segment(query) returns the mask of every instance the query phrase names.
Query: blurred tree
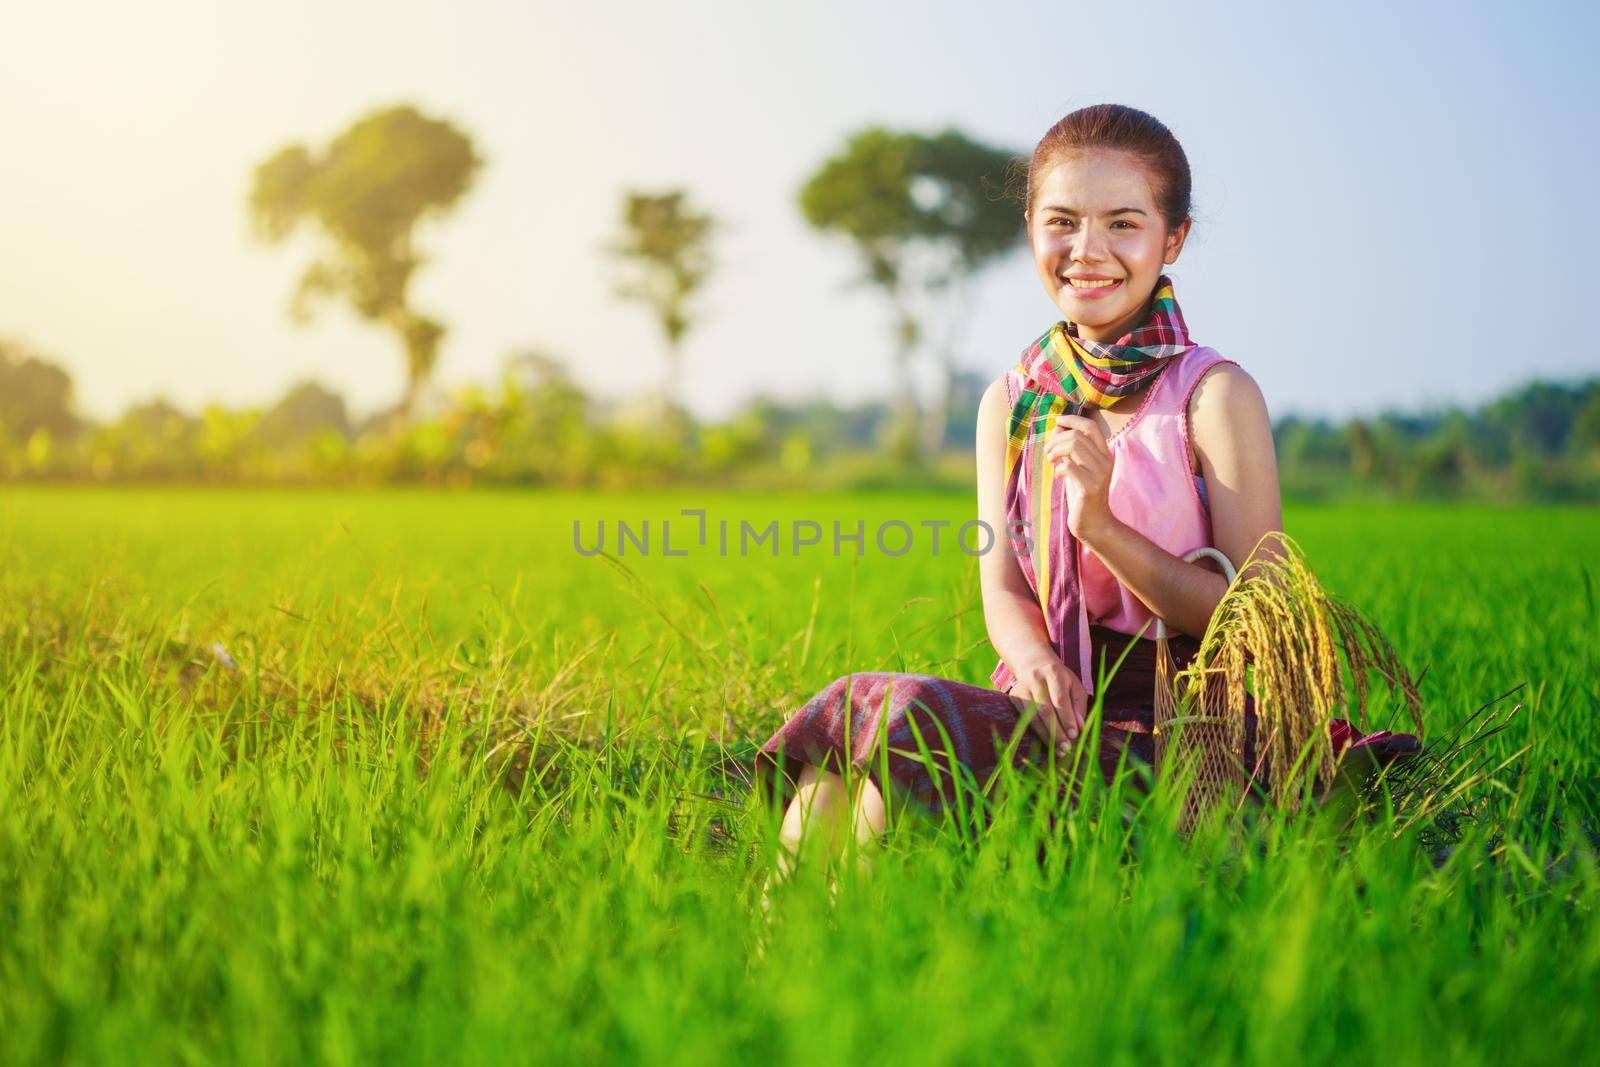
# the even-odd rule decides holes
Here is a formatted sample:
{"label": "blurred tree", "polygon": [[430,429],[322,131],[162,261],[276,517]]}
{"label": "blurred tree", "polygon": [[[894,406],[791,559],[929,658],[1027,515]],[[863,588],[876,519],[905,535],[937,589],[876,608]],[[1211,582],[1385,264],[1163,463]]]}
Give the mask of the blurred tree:
{"label": "blurred tree", "polygon": [[1489,405],[1484,411],[1484,417],[1493,429],[1504,435],[1514,451],[1524,451],[1547,457],[1558,455],[1566,451],[1574,423],[1585,399],[1582,387],[1569,384],[1535,381],[1511,391]]}
{"label": "blurred tree", "polygon": [[219,481],[249,480],[258,473],[261,459],[256,434],[261,418],[260,410],[243,409],[233,410],[214,403],[206,406],[201,412],[196,447],[207,478]]}
{"label": "blurred tree", "polygon": [[933,336],[931,353],[941,373],[933,413],[922,429],[921,448],[937,448],[944,438],[957,349],[970,316],[971,282],[984,266],[1016,247],[1023,231],[1020,209],[1000,192],[1003,173],[1017,154],[985,145],[954,129],[931,135],[869,127],[851,136],[841,151],[824,162],[799,190],[799,206],[807,222],[818,231],[842,235],[853,244],[861,262],[863,280],[882,289],[894,315],[895,412],[890,446],[899,459],[913,459],[919,447],[917,400],[912,388],[911,360],[922,337]]}
{"label": "blurred tree", "polygon": [[340,395],[313,381],[303,381],[292,386],[279,401],[265,413],[256,431],[262,443],[273,449],[300,444],[323,431],[330,430],[342,437],[349,437],[351,428],[345,401]]}
{"label": "blurred tree", "polygon": [[156,398],[129,406],[116,422],[95,430],[91,448],[96,476],[140,479],[191,478],[201,475],[201,464],[197,447],[202,424],[164,399]]}
{"label": "blurred tree", "polygon": [[[623,268],[614,288],[620,298],[645,304],[653,315],[666,343],[666,370],[662,390],[665,406],[676,422],[682,422],[680,411],[682,341],[693,321],[692,299],[715,266],[709,243],[717,225],[711,214],[698,212],[688,205],[686,191],[673,190],[657,194],[626,192],[624,199],[621,237],[607,248]],[[681,432],[682,424],[672,428]]]}
{"label": "blurred tree", "polygon": [[[975,278],[987,265],[1016,250],[1025,232],[1019,204],[1002,193],[1005,169],[1016,160],[1017,154],[976,142],[957,131],[949,130],[921,139],[913,197],[930,220],[930,241],[935,247],[935,265],[924,278],[935,305],[949,310],[936,333],[926,335],[940,374],[931,412],[925,421],[922,448],[933,452],[941,448],[948,434],[946,425],[952,405],[958,402],[957,360],[971,317]],[[979,397],[988,380],[984,379],[978,390]],[[972,417],[975,421],[976,403],[972,405]]]}
{"label": "blurred tree", "polygon": [[249,205],[256,235],[267,243],[280,243],[303,224],[314,226],[327,240],[323,253],[304,271],[289,309],[295,322],[307,322],[317,299],[343,297],[361,317],[389,328],[399,337],[405,349],[407,384],[399,412],[408,419],[436,362],[444,325],[410,307],[407,291],[414,272],[426,259],[414,247],[414,230],[422,219],[447,213],[468,189],[482,163],[468,137],[446,121],[427,118],[408,105],[371,112],[334,138],[319,155],[298,143],[285,147],[256,167]]}
{"label": "blurred tree", "polygon": [[1348,424],[1346,432],[1352,471],[1357,478],[1364,481],[1373,479],[1378,467],[1378,449],[1372,429],[1367,422],[1361,419],[1354,419]]}
{"label": "blurred tree", "polygon": [[1288,415],[1274,423],[1273,434],[1279,465],[1280,481],[1285,493],[1322,495],[1335,483],[1346,482],[1345,473],[1355,468],[1351,446],[1359,436],[1324,419]]}
{"label": "blurred tree", "polygon": [[123,414],[119,424],[137,428],[153,437],[174,441],[182,440],[199,427],[199,420],[188,415],[164,398],[158,397],[130,406]]}
{"label": "blurred tree", "polygon": [[500,473],[517,480],[570,484],[585,480],[590,459],[586,449],[592,435],[589,423],[589,398],[571,379],[562,361],[536,348],[513,352],[505,361],[499,405],[501,449]]}
{"label": "blurred tree", "polygon": [[1573,444],[1576,451],[1600,454],[1600,381],[1586,383],[1587,398],[1575,418],[1573,428]]}
{"label": "blurred tree", "polygon": [[1418,442],[1414,452],[1415,471],[1411,491],[1431,495],[1448,495],[1459,491],[1464,481],[1473,473],[1474,463],[1469,445],[1470,429],[1466,415],[1453,409],[1445,415],[1434,430]]}
{"label": "blurred tree", "polygon": [[73,382],[65,370],[42,358],[19,341],[0,338],[0,426],[11,439],[25,440],[42,430],[53,440],[71,439],[81,428],[81,423],[73,409]]}

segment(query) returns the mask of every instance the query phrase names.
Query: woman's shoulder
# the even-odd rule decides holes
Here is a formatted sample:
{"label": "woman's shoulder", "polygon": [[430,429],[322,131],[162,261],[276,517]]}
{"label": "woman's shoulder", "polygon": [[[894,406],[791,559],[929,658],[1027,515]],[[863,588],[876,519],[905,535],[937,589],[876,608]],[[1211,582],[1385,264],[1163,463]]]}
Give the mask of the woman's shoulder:
{"label": "woman's shoulder", "polygon": [[995,378],[984,390],[980,398],[978,408],[978,425],[993,424],[1004,426],[1007,413],[1012,405],[1011,395],[1011,387],[1008,380],[1012,372],[1008,370]]}
{"label": "woman's shoulder", "polygon": [[1012,372],[1008,370],[1000,374],[986,386],[980,400],[980,404],[986,401],[992,403],[1006,403],[1008,399],[1008,378]]}
{"label": "woman's shoulder", "polygon": [[1207,349],[1208,355],[1196,365],[1188,391],[1188,401],[1191,412],[1220,405],[1225,407],[1239,403],[1241,398],[1260,397],[1261,391],[1254,377],[1234,360]]}
{"label": "woman's shoulder", "polygon": [[1224,367],[1238,368],[1237,360],[1211,347],[1196,344],[1185,351],[1178,360],[1177,373],[1173,375],[1174,380],[1180,382],[1187,392],[1202,379]]}
{"label": "woman's shoulder", "polygon": [[1235,430],[1245,422],[1269,422],[1264,395],[1254,377],[1236,362],[1225,357],[1216,356],[1207,361],[1189,388],[1186,406],[1196,444],[1203,449],[1206,442]]}

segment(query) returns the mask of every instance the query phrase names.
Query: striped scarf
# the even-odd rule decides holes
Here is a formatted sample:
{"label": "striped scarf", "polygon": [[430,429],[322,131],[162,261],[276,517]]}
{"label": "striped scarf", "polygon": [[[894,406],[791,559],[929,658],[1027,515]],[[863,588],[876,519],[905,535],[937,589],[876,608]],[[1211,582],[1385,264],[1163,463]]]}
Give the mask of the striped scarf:
{"label": "striped scarf", "polygon": [[[1079,582],[1077,544],[1066,524],[1065,482],[1045,458],[1045,444],[1059,414],[1078,414],[1090,406],[1105,407],[1149,384],[1175,358],[1192,346],[1168,276],[1158,278],[1148,319],[1113,344],[1080,339],[1075,324],[1059,322],[1025,350],[1017,367],[1008,373],[1008,395],[1013,399],[1008,428],[1006,491],[1007,522],[1029,584],[1042,609],[1051,643],[1064,664],[1076,671],[1088,692],[1094,691],[1087,612]],[[996,687],[1005,690],[1016,680],[1002,660],[990,676]],[[1017,533],[1025,529],[1032,553]]]}

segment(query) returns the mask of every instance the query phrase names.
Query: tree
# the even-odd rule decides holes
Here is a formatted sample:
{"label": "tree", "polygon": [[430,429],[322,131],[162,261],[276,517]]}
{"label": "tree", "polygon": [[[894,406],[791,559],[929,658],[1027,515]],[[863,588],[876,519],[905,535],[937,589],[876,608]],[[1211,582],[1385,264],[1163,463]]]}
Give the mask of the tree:
{"label": "tree", "polygon": [[1557,456],[1568,450],[1572,429],[1585,399],[1580,385],[1536,380],[1495,400],[1484,411],[1484,419],[1511,444],[1513,451],[1523,451],[1540,458]]}
{"label": "tree", "polygon": [[1362,419],[1351,419],[1346,428],[1346,432],[1352,472],[1362,481],[1370,481],[1374,476],[1379,466],[1379,449],[1372,430],[1368,422]]}
{"label": "tree", "polygon": [[645,304],[655,319],[666,345],[666,370],[661,393],[669,409],[676,411],[681,389],[682,342],[693,322],[692,300],[715,266],[709,243],[717,225],[713,217],[689,207],[685,190],[672,190],[657,194],[634,192],[625,193],[622,215],[622,236],[607,249],[621,264],[622,272],[615,284],[615,292],[620,298]]}
{"label": "tree", "polygon": [[202,428],[201,421],[190,416],[165,399],[159,397],[129,406],[119,419],[100,434],[100,453],[110,469],[123,476],[144,477],[197,477],[201,473],[198,443]]}
{"label": "tree", "polygon": [[391,329],[403,344],[408,382],[399,409],[406,418],[412,414],[420,391],[435,366],[445,326],[411,307],[407,289],[416,270],[426,259],[415,247],[415,229],[423,219],[448,213],[469,188],[482,163],[468,137],[446,121],[427,118],[406,104],[369,113],[346,129],[317,154],[300,144],[288,145],[256,167],[249,208],[257,238],[275,245],[306,224],[324,237],[324,252],[305,269],[289,307],[293,321],[308,322],[317,299],[345,298],[360,317]]}
{"label": "tree", "polygon": [[819,231],[843,236],[853,244],[862,268],[862,280],[881,289],[894,313],[892,357],[897,375],[893,447],[901,459],[911,459],[916,452],[917,401],[911,387],[913,355],[924,337],[932,337],[931,354],[941,375],[934,410],[924,425],[922,448],[936,448],[942,438],[962,332],[970,317],[971,283],[985,266],[1016,247],[1022,232],[1021,211],[1000,192],[1004,173],[1018,155],[975,141],[955,129],[932,135],[870,127],[851,136],[839,153],[824,162],[799,190],[799,206],[808,224]]}
{"label": "tree", "polygon": [[589,398],[571,378],[561,360],[541,349],[527,348],[512,352],[505,360],[499,406],[503,457],[502,467],[511,474],[544,482],[575,483],[587,476],[590,457],[587,453],[590,437]]}
{"label": "tree", "polygon": [[340,437],[348,438],[352,431],[344,398],[315,381],[302,381],[292,386],[264,415],[257,432],[262,442],[270,448],[281,448],[302,443],[323,431],[331,431]]}
{"label": "tree", "polygon": [[1600,454],[1600,380],[1584,384],[1587,400],[1574,419],[1573,430],[1574,447],[1580,452],[1590,452]]}
{"label": "tree", "polygon": [[36,354],[20,342],[0,338],[0,431],[18,441],[27,441],[35,432],[43,431],[57,441],[74,436],[82,426],[74,411],[72,379],[66,371]]}

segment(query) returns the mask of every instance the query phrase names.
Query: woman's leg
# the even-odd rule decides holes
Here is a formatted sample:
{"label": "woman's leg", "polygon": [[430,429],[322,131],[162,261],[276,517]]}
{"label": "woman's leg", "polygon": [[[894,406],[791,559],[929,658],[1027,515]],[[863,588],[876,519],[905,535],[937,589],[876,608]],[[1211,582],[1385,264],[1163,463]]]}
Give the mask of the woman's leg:
{"label": "woman's leg", "polygon": [[[868,846],[876,842],[886,828],[886,807],[880,791],[868,775],[858,777],[854,798],[850,796],[845,780],[837,773],[807,763],[801,768],[796,794],[787,807],[779,834],[780,847],[775,870],[769,877],[763,891],[763,909],[770,909],[769,895],[773,887],[790,874],[802,855],[820,851],[825,858],[835,858],[843,852],[845,831],[847,824],[858,847]],[[864,867],[864,856],[857,861]]]}
{"label": "woman's leg", "polygon": [[[797,790],[785,811],[779,834],[780,851],[762,896],[791,872],[803,852],[822,851],[827,858],[837,857],[852,837],[858,846],[871,846],[884,831],[888,820],[883,788],[891,789],[896,807],[937,806],[941,791],[949,792],[955,763],[965,764],[980,781],[989,777],[1003,746],[990,741],[1007,738],[1019,728],[1013,699],[1003,693],[932,675],[895,672],[859,672],[841,676],[820,690],[782,724],[757,755],[758,773],[779,794],[792,782]],[[860,772],[853,796],[840,774],[824,769],[848,761],[857,768],[866,763],[881,768],[879,779]],[[945,768],[934,780],[915,750],[924,744],[935,750]],[[1015,758],[1024,759],[1028,751],[1020,749]],[[885,763],[876,763],[881,748]]]}

